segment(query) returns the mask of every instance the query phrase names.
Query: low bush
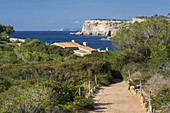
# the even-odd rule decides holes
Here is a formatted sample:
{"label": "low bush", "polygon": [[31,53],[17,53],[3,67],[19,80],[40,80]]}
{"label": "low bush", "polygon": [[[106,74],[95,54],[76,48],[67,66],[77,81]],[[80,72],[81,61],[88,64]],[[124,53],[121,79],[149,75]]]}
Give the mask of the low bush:
{"label": "low bush", "polygon": [[145,90],[149,91],[149,89],[152,93],[151,92],[152,96],[154,96],[158,93],[160,89],[169,88],[170,88],[170,79],[168,79],[161,75],[154,75],[145,83],[147,84],[145,88]]}

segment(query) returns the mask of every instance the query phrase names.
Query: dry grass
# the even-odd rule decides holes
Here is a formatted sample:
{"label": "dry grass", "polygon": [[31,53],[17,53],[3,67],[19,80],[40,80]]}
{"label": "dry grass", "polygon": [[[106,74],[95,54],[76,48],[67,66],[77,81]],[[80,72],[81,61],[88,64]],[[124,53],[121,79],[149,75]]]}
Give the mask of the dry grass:
{"label": "dry grass", "polygon": [[136,79],[141,79],[143,77],[141,73],[141,72],[138,71],[138,72],[133,73],[131,77],[133,80]]}
{"label": "dry grass", "polygon": [[163,75],[159,75],[157,74],[153,76],[147,81],[146,85],[147,84],[148,85],[144,88],[148,91],[151,90],[152,94],[151,92],[152,96],[155,96],[161,89],[166,88],[170,88],[170,79],[169,78],[165,78]]}

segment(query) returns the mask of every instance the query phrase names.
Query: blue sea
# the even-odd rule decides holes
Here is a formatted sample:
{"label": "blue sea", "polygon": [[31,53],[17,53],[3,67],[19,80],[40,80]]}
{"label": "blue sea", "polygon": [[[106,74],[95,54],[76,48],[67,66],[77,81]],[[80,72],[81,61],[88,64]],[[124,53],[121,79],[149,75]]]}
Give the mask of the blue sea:
{"label": "blue sea", "polygon": [[102,49],[100,50],[105,50],[106,47],[109,47],[109,50],[113,50],[113,46],[114,47],[111,43],[111,41],[103,40],[101,40],[101,38],[105,38],[105,36],[93,36],[77,35],[69,35],[71,31],[16,31],[16,32],[10,35],[11,36],[16,38],[25,39],[38,39],[42,42],[44,43],[46,42],[50,43],[51,40],[53,42],[51,43],[58,42],[71,42],[69,41],[74,40],[78,43],[82,45],[84,41],[88,42],[88,46],[89,46],[95,49],[100,48]]}

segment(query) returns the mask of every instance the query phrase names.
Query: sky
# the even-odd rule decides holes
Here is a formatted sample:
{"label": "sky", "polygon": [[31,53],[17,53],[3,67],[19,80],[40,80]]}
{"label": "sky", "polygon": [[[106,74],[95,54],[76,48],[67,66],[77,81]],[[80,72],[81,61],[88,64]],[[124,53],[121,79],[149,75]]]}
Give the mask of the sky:
{"label": "sky", "polygon": [[16,31],[46,31],[54,29],[69,28],[81,28],[84,21],[88,19],[100,18],[107,19],[130,19],[136,16],[152,16],[155,14],[162,15],[166,16],[170,11],[170,0],[0,0],[0,24],[8,25],[12,25]]}

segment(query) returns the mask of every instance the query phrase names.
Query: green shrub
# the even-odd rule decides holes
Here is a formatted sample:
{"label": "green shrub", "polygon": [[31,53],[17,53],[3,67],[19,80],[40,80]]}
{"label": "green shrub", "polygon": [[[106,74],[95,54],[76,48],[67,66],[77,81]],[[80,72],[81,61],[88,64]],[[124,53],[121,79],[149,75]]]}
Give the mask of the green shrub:
{"label": "green shrub", "polygon": [[20,46],[15,48],[14,50],[18,57],[22,59],[24,62],[28,62],[43,61],[51,61],[53,60],[58,62],[62,62],[65,56],[66,57],[67,57],[72,54],[70,53],[67,51],[66,52],[63,48],[56,46],[54,46],[46,45],[40,42],[39,40],[35,39],[33,40],[29,40],[25,43],[24,43]]}
{"label": "green shrub", "polygon": [[85,98],[83,97],[75,97],[74,100],[73,104],[75,109],[78,111],[79,110],[85,109],[92,110],[94,109],[94,103],[92,99]]}
{"label": "green shrub", "polygon": [[[58,104],[62,104],[63,105],[68,103],[69,102],[73,102],[74,99],[77,93],[74,86],[67,86],[58,82],[55,82],[43,80],[39,81],[36,83],[32,85],[28,84],[23,84],[23,85],[19,86],[14,86],[12,87],[8,90],[0,94],[0,109],[3,110],[10,110],[14,112],[35,112],[36,109],[36,112],[40,112],[43,108],[44,106],[46,107],[47,105],[48,104],[43,101],[49,100],[52,103],[56,105]],[[24,87],[22,86],[24,85]],[[9,104],[6,104],[7,103]]]}

